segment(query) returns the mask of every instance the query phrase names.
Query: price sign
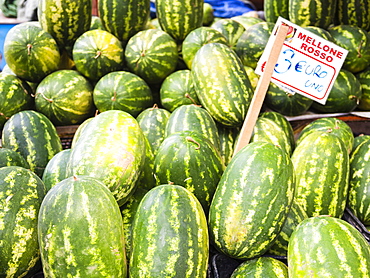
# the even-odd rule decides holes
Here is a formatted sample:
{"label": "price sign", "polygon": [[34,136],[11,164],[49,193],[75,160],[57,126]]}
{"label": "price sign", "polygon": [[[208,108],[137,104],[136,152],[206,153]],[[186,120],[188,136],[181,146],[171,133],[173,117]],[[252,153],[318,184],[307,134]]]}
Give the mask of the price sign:
{"label": "price sign", "polygon": [[329,41],[328,41],[317,35],[280,17],[277,21],[264,51],[256,67],[255,72],[260,75],[263,73],[268,58],[268,54],[273,46],[274,39],[280,26],[285,25],[289,27],[288,33],[285,39],[271,78],[271,82],[273,82],[290,93],[299,93],[324,105],[327,99],[336,78],[340,70],[347,55],[348,51]]}

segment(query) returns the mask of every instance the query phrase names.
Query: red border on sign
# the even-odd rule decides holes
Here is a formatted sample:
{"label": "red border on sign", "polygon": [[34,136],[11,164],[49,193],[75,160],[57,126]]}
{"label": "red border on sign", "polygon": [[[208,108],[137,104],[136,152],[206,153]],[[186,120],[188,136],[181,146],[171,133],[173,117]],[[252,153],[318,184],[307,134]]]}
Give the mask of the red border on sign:
{"label": "red border on sign", "polygon": [[334,71],[334,73],[329,83],[329,85],[327,89],[322,98],[319,98],[308,93],[307,92],[290,85],[274,77],[270,77],[275,80],[276,80],[285,85],[298,91],[302,92],[307,95],[311,96],[311,97],[319,100],[324,99],[328,92],[329,86],[330,88],[334,78],[334,77],[336,74],[336,69],[332,66],[325,63],[303,52],[284,43],[283,45],[284,45],[302,54],[307,56],[312,59],[318,61],[318,62],[327,66],[333,69]]}

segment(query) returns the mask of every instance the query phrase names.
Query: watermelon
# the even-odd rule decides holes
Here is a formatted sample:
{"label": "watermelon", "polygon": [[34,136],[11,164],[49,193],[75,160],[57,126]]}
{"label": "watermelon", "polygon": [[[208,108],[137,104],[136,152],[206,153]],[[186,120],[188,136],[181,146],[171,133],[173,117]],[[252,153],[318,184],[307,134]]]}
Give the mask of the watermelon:
{"label": "watermelon", "polygon": [[204,1],[203,8],[203,18],[202,25],[205,26],[209,26],[213,23],[214,19],[214,10],[211,4],[209,3],[205,3]]}
{"label": "watermelon", "polygon": [[193,193],[201,204],[206,214],[208,214],[209,207],[216,188],[224,169],[224,165],[220,154],[211,142],[203,135],[195,131],[184,130],[172,134],[165,138],[159,148],[154,160],[154,174],[157,185],[166,184],[170,183],[183,186]]}
{"label": "watermelon", "polygon": [[230,18],[222,18],[222,19],[215,21],[210,27],[216,30],[222,34],[227,40],[229,46],[234,50],[237,43],[237,42],[245,30],[244,26],[240,23],[237,21]]}
{"label": "watermelon", "polygon": [[12,149],[1,147],[0,148],[0,169],[1,167],[12,166],[18,166],[29,169],[29,166],[27,162],[23,156],[19,153]]}
{"label": "watermelon", "polygon": [[8,166],[0,168],[0,261],[0,277],[29,277],[36,272],[40,270],[40,254],[39,245],[37,239],[37,227],[38,215],[42,201],[45,195],[45,188],[43,182],[36,174],[29,170],[19,166]]}
{"label": "watermelon", "polygon": [[193,60],[195,55],[199,48],[208,43],[222,43],[228,46],[228,41],[224,35],[214,28],[204,26],[195,29],[188,34],[182,43],[182,56],[185,63],[189,69],[191,69]]}
{"label": "watermelon", "polygon": [[155,186],[156,184],[154,173],[154,163],[155,155],[153,151],[152,147],[147,137],[145,136],[144,135],[145,147],[145,156],[144,165],[142,170],[139,175],[137,182],[136,181],[135,191],[139,188],[147,190],[149,190]]}
{"label": "watermelon", "polygon": [[94,103],[99,112],[103,112],[109,110],[120,110],[130,113],[133,117],[137,117],[139,113],[153,105],[153,98],[151,90],[147,83],[141,78],[135,74],[125,71],[114,71],[116,72],[111,72],[103,76],[96,84],[93,90],[93,97]]}
{"label": "watermelon", "polygon": [[235,51],[242,61],[245,66],[249,66],[256,69],[257,63],[263,52],[267,43],[268,39],[269,39],[275,24],[271,22],[262,21],[264,22],[257,23],[253,25],[249,28],[245,30],[238,40],[235,47]]}
{"label": "watermelon", "polygon": [[362,110],[366,111],[370,110],[370,66],[355,75],[359,83],[360,81],[362,94],[358,104],[356,108],[360,110]]}
{"label": "watermelon", "polygon": [[308,135],[313,132],[319,131],[323,131],[329,133],[331,133],[339,137],[344,143],[350,154],[353,148],[354,139],[354,135],[351,128],[349,124],[339,118],[333,117],[322,117],[324,118],[319,118],[312,121],[305,126],[299,133],[296,140],[297,145]]}
{"label": "watermelon", "polygon": [[77,38],[90,29],[92,16],[92,0],[86,0],[81,1],[67,0],[61,1],[51,0],[39,0],[38,17],[41,27],[54,38],[61,49],[66,49],[70,52],[71,49]]}
{"label": "watermelon", "polygon": [[349,185],[348,206],[356,217],[360,220],[359,221],[365,225],[369,225],[370,223],[369,204],[370,206],[369,181],[369,165],[370,141],[366,140],[359,144],[353,151],[350,156],[350,168]]}
{"label": "watermelon", "polygon": [[152,108],[148,108],[143,111],[138,115],[136,119],[142,130],[144,134],[148,140],[151,147],[154,155],[156,155],[158,149],[165,137],[165,131],[168,120],[171,114],[167,109],[159,108],[156,104]]}
{"label": "watermelon", "polygon": [[289,242],[288,253],[289,277],[370,277],[370,248],[368,243],[360,232],[354,227],[347,222],[338,218],[327,216],[318,216],[306,219],[299,224],[293,233]]}
{"label": "watermelon", "polygon": [[183,41],[188,34],[193,30],[197,28],[202,26],[203,22],[203,16],[204,0],[156,0],[155,7],[156,5],[156,13],[158,20],[161,29],[167,33],[172,37],[178,42]]}
{"label": "watermelon", "polygon": [[352,152],[363,142],[368,140],[369,138],[370,140],[370,135],[368,134],[364,134],[362,133],[354,137],[353,148],[352,147]]}
{"label": "watermelon", "polygon": [[5,38],[3,51],[6,64],[19,77],[28,81],[38,83],[46,76],[52,72],[58,69],[59,63],[61,58],[58,45],[54,38],[47,32],[32,22],[25,22],[16,25],[9,30]]}
{"label": "watermelon", "polygon": [[230,278],[235,278],[252,277],[259,278],[257,277],[263,278],[267,277],[272,278],[288,278],[288,267],[283,262],[271,257],[261,257],[249,260],[248,260],[240,264],[233,272]]}
{"label": "watermelon", "polygon": [[303,28],[325,39],[326,40],[333,42],[334,40],[332,36],[328,30],[317,26],[307,26]]}
{"label": "watermelon", "polygon": [[125,242],[122,218],[118,205],[109,189],[101,182],[94,178],[86,176],[72,176],[56,184],[49,190],[41,204],[37,226],[43,272],[46,277],[127,277],[127,268],[125,252]]}
{"label": "watermelon", "polygon": [[99,29],[104,30],[106,29],[104,27],[102,21],[100,17],[96,15],[92,15],[90,28],[89,30]]}
{"label": "watermelon", "polygon": [[113,71],[122,70],[124,61],[124,49],[120,40],[107,31],[98,29],[87,31],[77,38],[73,46],[72,53],[73,60],[78,71],[93,82],[97,82],[103,76]]}
{"label": "watermelon", "polygon": [[130,38],[126,46],[124,54],[126,64],[129,70],[144,79],[149,84],[156,84],[160,83],[170,74],[175,71],[178,61],[179,54],[178,53],[178,49],[175,40],[167,33],[158,29],[148,29],[139,32]]}
{"label": "watermelon", "polygon": [[193,82],[193,78],[190,70],[186,69],[175,71],[165,78],[161,85],[160,90],[160,101],[162,106],[170,112],[172,112],[177,108],[182,105],[195,104],[199,104],[199,100],[196,93]]}
{"label": "watermelon", "polygon": [[120,110],[109,110],[99,114],[89,121],[80,134],[78,139],[71,150],[70,159],[67,166],[66,173],[67,176],[80,175],[87,175],[97,179],[104,183],[111,191],[120,206],[125,203],[134,190],[139,176],[144,166],[146,152],[145,147],[145,136],[135,118],[128,113]]}
{"label": "watermelon", "polygon": [[343,24],[356,26],[368,31],[370,30],[370,4],[368,0],[337,0],[337,7],[334,20],[335,25],[339,25]]}
{"label": "watermelon", "polygon": [[268,23],[269,22],[275,23],[277,20],[279,16],[289,20],[289,0],[278,0],[280,1],[272,0],[264,0],[263,3],[263,7],[265,19]]}
{"label": "watermelon", "polygon": [[71,147],[72,149],[74,145],[75,145],[79,138],[84,128],[86,127],[87,123],[93,119],[93,117],[89,118],[84,121],[79,125],[78,126],[76,129],[74,134],[73,135],[71,143]]}
{"label": "watermelon", "polygon": [[207,274],[209,251],[209,242],[206,217],[199,202],[192,193],[182,186],[165,184],[156,187],[149,191],[142,199],[136,211],[132,226],[132,236],[131,240],[132,244],[129,266],[129,271],[130,277],[189,277],[206,278]]}
{"label": "watermelon", "polygon": [[49,161],[54,155],[62,150],[61,140],[54,125],[52,123],[44,114],[33,110],[25,110],[12,115],[3,127],[2,134],[2,146],[13,150],[21,154],[25,159],[29,165],[31,171],[35,172],[40,177],[41,177],[46,166]]}
{"label": "watermelon", "polygon": [[303,1],[299,0],[289,0],[288,13],[288,17],[291,22],[302,27],[311,26],[315,26],[320,27],[324,29],[328,28],[333,22],[337,5],[337,0],[307,0]]}
{"label": "watermelon", "polygon": [[86,119],[94,115],[96,109],[93,100],[93,87],[89,81],[81,74],[75,70],[58,70],[58,71],[51,73],[40,82],[36,89],[35,98],[35,107],[37,111],[42,113],[48,117],[55,126],[64,125],[72,125],[81,124]]}
{"label": "watermelon", "polygon": [[329,27],[328,30],[333,37],[334,43],[349,51],[343,64],[343,69],[347,70],[353,73],[357,73],[365,69],[369,65],[370,61],[370,34],[365,30],[359,27],[351,25],[338,25]]}
{"label": "watermelon", "polygon": [[47,192],[54,186],[59,182],[67,178],[66,173],[67,164],[68,164],[71,152],[71,149],[64,149],[52,157],[47,164],[44,170],[42,177],[41,177],[44,184]]}
{"label": "watermelon", "polygon": [[259,17],[257,17],[246,15],[239,15],[231,18],[232,19],[235,21],[239,22],[244,28],[246,30],[253,25],[257,23],[263,22],[265,20]]}
{"label": "watermelon", "polygon": [[353,73],[342,68],[339,72],[337,77],[334,82],[333,86],[327,99],[325,105],[317,102],[312,102],[311,108],[319,112],[324,113],[339,113],[350,112],[356,109],[360,102],[362,95],[362,87],[360,82]]}
{"label": "watermelon", "polygon": [[224,163],[226,167],[227,166],[231,160],[234,153],[234,146],[240,131],[240,128],[238,127],[233,128],[227,127],[218,123],[216,123],[217,128],[219,136],[220,146],[220,153]]}
{"label": "watermelon", "polygon": [[241,149],[232,159],[223,173],[211,203],[208,222],[210,233],[210,241],[215,248],[224,254],[232,258],[245,260],[260,256],[267,252],[278,235],[287,217],[293,198],[295,187],[293,165],[290,158],[282,149],[267,142],[252,142]]}
{"label": "watermelon", "polygon": [[173,111],[169,117],[166,125],[164,137],[167,137],[173,133],[186,130],[195,131],[207,137],[208,139],[215,147],[218,151],[220,148],[220,144],[217,126],[215,121],[209,113],[203,108],[199,106],[190,104],[180,106]]}
{"label": "watermelon", "polygon": [[28,110],[34,108],[34,99],[32,95],[32,90],[28,83],[19,78],[15,75],[2,73],[0,76],[0,131],[7,120],[14,114],[23,110]]}
{"label": "watermelon", "polygon": [[312,104],[313,104],[313,100],[301,94],[286,91],[282,88],[274,83],[270,82],[264,101],[264,104],[269,108],[275,111],[280,113],[285,116],[298,116],[303,114],[308,111]]}
{"label": "watermelon", "polygon": [[193,79],[197,95],[201,104],[211,115],[216,121],[226,126],[233,127],[241,126],[243,122],[249,106],[253,93],[251,84],[240,59],[231,48],[226,45],[219,43],[209,43],[200,47],[195,56],[192,65],[192,71]]}
{"label": "watermelon", "polygon": [[316,131],[305,136],[297,145],[291,157],[295,169],[296,183],[296,190],[294,199],[294,203],[300,205],[309,217],[320,215],[330,215],[334,217],[342,217],[346,204],[348,194],[349,178],[349,157],[348,150],[342,140],[337,136],[332,133],[321,131]]}
{"label": "watermelon", "polygon": [[140,31],[143,30],[148,20],[150,12],[150,0],[129,1],[111,0],[99,0],[98,3],[98,13],[103,25],[104,29],[116,37],[125,44],[134,35]]}
{"label": "watermelon", "polygon": [[256,73],[255,74],[255,69],[249,66],[244,66],[244,68],[249,79],[253,90],[254,92],[258,84],[260,77],[261,76]]}

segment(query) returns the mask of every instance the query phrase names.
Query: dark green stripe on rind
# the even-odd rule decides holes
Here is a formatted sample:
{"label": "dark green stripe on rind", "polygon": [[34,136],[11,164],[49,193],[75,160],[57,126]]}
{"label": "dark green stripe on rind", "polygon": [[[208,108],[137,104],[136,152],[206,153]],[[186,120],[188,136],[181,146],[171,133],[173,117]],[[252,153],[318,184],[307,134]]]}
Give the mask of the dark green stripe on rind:
{"label": "dark green stripe on rind", "polygon": [[341,219],[327,216],[320,216],[316,217],[312,217],[301,222],[293,233],[289,245],[288,253],[289,277],[370,277],[370,248],[368,243],[360,232],[353,226]]}
{"label": "dark green stripe on rind", "polygon": [[38,237],[40,246],[43,270],[46,277],[126,277],[127,270],[125,252],[125,242],[122,218],[119,208],[113,196],[104,184],[93,178],[85,176],[74,176],[61,181],[48,192],[43,201],[40,210],[38,222]]}
{"label": "dark green stripe on rind", "polygon": [[265,21],[275,23],[277,20],[279,16],[280,16],[288,20],[289,20],[289,0],[283,0],[279,1],[273,0],[264,0],[263,4],[264,6],[263,11],[264,9]]}
{"label": "dark green stripe on rind", "polygon": [[203,10],[204,0],[156,0],[156,9],[158,21],[162,29],[163,30],[170,35],[177,41],[182,41],[193,30],[197,28],[202,26],[203,18]]}
{"label": "dark green stripe on rind", "polygon": [[58,153],[53,156],[49,161],[46,166],[42,176],[42,181],[43,181],[46,188],[46,191],[48,191],[59,182],[66,178],[67,178],[66,173],[66,168],[69,161],[71,150],[72,149],[64,149]]}
{"label": "dark green stripe on rind", "polygon": [[62,150],[61,140],[54,125],[52,123],[45,115],[33,110],[26,110],[14,114],[6,123],[2,131],[2,143],[3,147],[9,148],[18,152],[25,158],[31,169],[33,171],[41,178],[45,167],[49,161],[54,155]]}
{"label": "dark green stripe on rind", "polygon": [[45,188],[41,179],[32,172],[22,167],[16,166],[9,166],[0,168],[0,277],[25,277],[33,269],[40,258],[39,246],[37,240],[37,223],[40,206],[45,194]]}
{"label": "dark green stripe on rind", "polygon": [[222,34],[226,39],[228,43],[229,46],[234,50],[238,40],[245,30],[244,26],[240,23],[237,21],[230,18],[221,18],[213,23],[210,27],[216,30]]}
{"label": "dark green stripe on rind", "polygon": [[150,11],[150,1],[148,0],[131,1],[109,0],[100,0],[98,3],[99,18],[100,17],[103,25],[106,30],[111,33],[115,36],[121,41],[126,42],[134,35],[138,32],[144,29],[148,19]]}
{"label": "dark green stripe on rind", "polygon": [[142,200],[136,212],[132,229],[132,246],[129,269],[131,277],[189,277],[205,278],[207,275],[208,259],[209,253],[208,232],[206,218],[200,204],[193,194],[181,186],[168,184],[158,186],[149,191]]}
{"label": "dark green stripe on rind", "polygon": [[370,4],[368,0],[337,0],[337,7],[335,19],[335,25],[341,25],[341,24],[357,26],[367,31],[370,29]]}
{"label": "dark green stripe on rind", "polygon": [[308,217],[320,215],[330,215],[336,217],[342,217],[346,204],[349,179],[349,156],[343,141],[333,134],[319,131],[313,132],[306,136],[296,147],[291,157],[293,163],[295,168],[296,182],[296,193],[294,198],[294,202],[301,206],[303,210],[307,213]]}
{"label": "dark green stripe on rind", "polygon": [[195,55],[192,66],[192,73],[196,91],[199,99],[202,105],[211,115],[214,119],[224,125],[232,127],[241,126],[250,103],[253,93],[249,79],[239,58],[231,48],[223,44],[217,43],[210,43],[201,47]]}
{"label": "dark green stripe on rind", "polygon": [[217,249],[231,257],[241,259],[247,259],[262,255],[268,250],[279,233],[286,218],[293,199],[295,187],[293,165],[288,155],[278,147],[266,142],[252,142],[238,152],[227,166],[218,185],[211,204],[209,218],[210,239]]}

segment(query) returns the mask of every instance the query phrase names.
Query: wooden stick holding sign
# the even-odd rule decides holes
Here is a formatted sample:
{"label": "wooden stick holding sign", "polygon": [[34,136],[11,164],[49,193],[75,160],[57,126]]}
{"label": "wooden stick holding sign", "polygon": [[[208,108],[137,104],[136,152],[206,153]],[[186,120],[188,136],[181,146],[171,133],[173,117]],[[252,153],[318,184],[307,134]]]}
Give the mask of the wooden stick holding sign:
{"label": "wooden stick holding sign", "polygon": [[252,135],[254,127],[260,112],[267,90],[270,84],[270,81],[276,64],[283,45],[285,39],[289,29],[289,26],[285,25],[280,25],[277,32],[269,57],[266,63],[265,68],[259,80],[255,91],[245,119],[237,142],[234,149],[234,156],[241,149],[248,144]]}

